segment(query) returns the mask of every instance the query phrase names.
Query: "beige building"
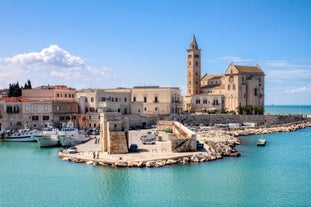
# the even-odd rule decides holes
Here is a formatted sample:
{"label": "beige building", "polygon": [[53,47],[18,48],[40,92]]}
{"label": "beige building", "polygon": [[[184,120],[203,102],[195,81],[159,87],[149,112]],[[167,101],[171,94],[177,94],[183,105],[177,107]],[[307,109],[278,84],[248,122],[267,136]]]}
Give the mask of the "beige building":
{"label": "beige building", "polygon": [[179,114],[183,109],[183,99],[181,95],[181,91],[178,87],[173,87],[142,86],[144,87],[135,87],[131,89],[131,114],[146,115],[153,116],[160,115],[175,114]]}
{"label": "beige building", "polygon": [[[253,66],[242,66],[230,64],[224,74],[206,74],[201,78],[201,51],[198,47],[195,36],[194,35],[187,53],[187,86],[186,107],[187,111],[195,112],[202,111],[212,111],[216,110],[220,111],[224,110],[230,112],[245,113],[262,114],[264,105],[264,78],[265,74],[259,65]],[[246,107],[250,108],[251,112],[245,111]]]}
{"label": "beige building", "polygon": [[0,102],[0,124],[2,128],[7,129],[14,129],[14,130],[26,127],[34,129],[39,129],[48,126],[64,127],[69,120],[75,121],[78,115],[78,103],[74,101],[66,101],[44,100],[46,101],[31,100],[27,98],[19,98],[14,97],[10,98],[2,98]]}
{"label": "beige building", "polygon": [[99,113],[104,112],[117,112],[123,115],[131,115],[152,116],[172,114],[179,114],[182,110],[183,103],[180,89],[175,87],[142,86],[142,87],[107,89],[84,89],[77,92],[77,99],[79,103],[79,110],[84,123],[81,123],[84,127],[91,128],[99,127]]}
{"label": "beige building", "polygon": [[75,100],[76,94],[76,90],[72,88],[68,88],[67,86],[63,85],[57,85],[55,86],[41,86],[31,89],[23,89],[22,92],[22,97],[24,98],[28,98],[34,100],[41,100],[39,101],[48,100],[67,100],[71,101]]}

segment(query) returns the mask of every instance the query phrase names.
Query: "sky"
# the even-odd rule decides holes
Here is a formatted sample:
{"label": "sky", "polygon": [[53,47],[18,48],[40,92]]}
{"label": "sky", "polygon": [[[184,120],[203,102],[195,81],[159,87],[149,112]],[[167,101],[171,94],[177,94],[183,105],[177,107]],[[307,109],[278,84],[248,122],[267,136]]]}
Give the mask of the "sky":
{"label": "sky", "polygon": [[311,105],[311,1],[307,0],[118,0],[94,0],[90,1],[80,0],[0,0],[0,88],[8,88],[9,84],[18,82],[22,87],[29,79],[34,87],[44,85],[66,85],[77,89],[90,88],[107,88],[145,86],[180,87],[184,96],[186,92],[186,52],[194,34],[201,50],[202,64],[202,77],[205,73],[214,74],[224,73],[231,62],[237,65],[260,65],[265,74],[265,104],[286,105]]}

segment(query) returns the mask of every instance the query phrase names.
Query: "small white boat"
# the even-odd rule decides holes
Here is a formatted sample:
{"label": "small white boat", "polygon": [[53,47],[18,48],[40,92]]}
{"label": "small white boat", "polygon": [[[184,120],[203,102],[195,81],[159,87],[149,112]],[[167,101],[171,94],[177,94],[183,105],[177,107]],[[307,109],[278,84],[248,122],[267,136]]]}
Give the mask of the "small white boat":
{"label": "small white boat", "polygon": [[14,142],[35,142],[36,140],[36,135],[38,135],[37,131],[27,129],[27,128],[23,129],[22,129],[15,133],[14,133],[10,136],[5,137],[2,139],[3,141]]}
{"label": "small white boat", "polygon": [[266,139],[262,138],[261,138],[257,140],[257,146],[265,146],[266,144]]}
{"label": "small white boat", "polygon": [[73,127],[65,127],[60,130],[58,134],[58,139],[60,143],[63,147],[73,146],[87,141],[89,140],[89,137],[85,136],[85,134],[79,133],[78,129]]}

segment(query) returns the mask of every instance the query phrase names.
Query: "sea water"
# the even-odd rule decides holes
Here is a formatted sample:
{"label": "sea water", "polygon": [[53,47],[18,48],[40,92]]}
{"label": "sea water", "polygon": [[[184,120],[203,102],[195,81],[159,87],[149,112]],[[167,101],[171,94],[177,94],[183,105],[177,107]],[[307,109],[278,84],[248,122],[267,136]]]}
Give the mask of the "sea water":
{"label": "sea water", "polygon": [[242,157],[225,159],[195,164],[175,165],[158,168],[116,168],[88,165],[59,160],[57,153],[63,148],[39,148],[37,143],[24,143],[0,142],[0,207],[15,206],[129,206],[261,206],[311,206],[311,127],[294,132],[264,135],[268,144],[264,147],[256,147],[256,140],[262,136],[253,136],[241,137],[241,146],[236,146]]}
{"label": "sea water", "polygon": [[265,114],[300,114],[307,115],[311,116],[311,105],[265,105]]}
{"label": "sea water", "polygon": [[24,143],[0,142],[0,206],[311,206],[311,127],[290,133],[278,133],[265,135],[268,144],[264,147],[256,147],[256,140],[262,136],[250,136],[241,138],[242,143],[238,148],[242,156],[237,158],[225,158],[217,161],[194,164],[180,165],[175,165],[159,168],[116,168],[97,166],[92,166],[60,160],[56,155],[60,148],[51,148],[43,149],[38,147],[36,143]]}

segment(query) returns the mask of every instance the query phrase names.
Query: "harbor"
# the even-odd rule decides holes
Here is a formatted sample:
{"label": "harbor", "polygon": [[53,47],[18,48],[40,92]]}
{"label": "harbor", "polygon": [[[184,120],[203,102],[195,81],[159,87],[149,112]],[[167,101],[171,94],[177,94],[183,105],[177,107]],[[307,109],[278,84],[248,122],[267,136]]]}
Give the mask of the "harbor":
{"label": "harbor", "polygon": [[[151,130],[136,130],[130,131],[130,143],[134,143],[138,145],[138,151],[124,154],[110,154],[101,151],[100,143],[93,141],[97,138],[95,138],[83,144],[77,145],[77,153],[71,154],[65,149],[58,153],[59,158],[65,161],[80,163],[84,163],[90,165],[94,165],[117,167],[161,167],[174,164],[181,164],[205,162],[212,161],[226,157],[239,157],[240,153],[235,148],[235,146],[240,144],[240,139],[236,136],[243,136],[263,134],[269,134],[279,132],[290,132],[305,128],[311,127],[311,122],[307,121],[308,122],[302,122],[271,127],[264,127],[248,128],[236,130],[226,130],[213,127],[207,127],[206,130],[199,130],[196,132],[198,141],[204,143],[203,148],[193,152],[187,152],[175,153],[170,151],[169,147],[169,143],[166,139],[159,141],[155,141],[155,145],[144,145],[139,138]],[[161,137],[166,137],[163,133]]]}

